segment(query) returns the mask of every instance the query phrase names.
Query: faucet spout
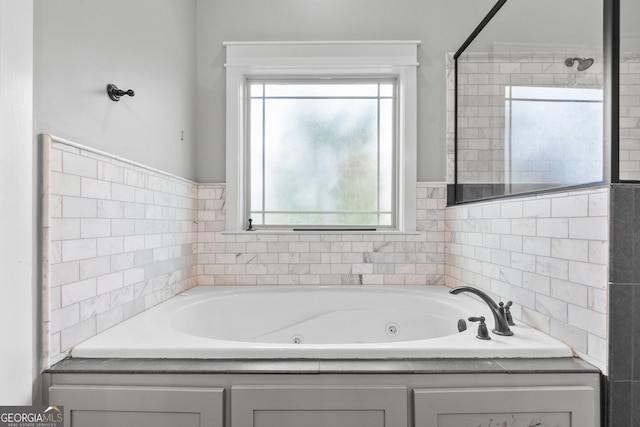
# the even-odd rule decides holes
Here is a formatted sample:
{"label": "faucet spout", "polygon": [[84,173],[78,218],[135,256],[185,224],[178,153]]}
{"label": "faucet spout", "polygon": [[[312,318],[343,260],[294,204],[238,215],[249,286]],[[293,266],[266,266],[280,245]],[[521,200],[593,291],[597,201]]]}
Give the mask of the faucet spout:
{"label": "faucet spout", "polygon": [[513,333],[510,329],[507,320],[500,309],[497,303],[488,295],[484,292],[476,288],[468,286],[460,286],[450,290],[449,292],[456,295],[460,293],[467,292],[474,294],[481,298],[490,308],[494,318],[495,328],[491,331],[498,335],[509,336],[513,335]]}

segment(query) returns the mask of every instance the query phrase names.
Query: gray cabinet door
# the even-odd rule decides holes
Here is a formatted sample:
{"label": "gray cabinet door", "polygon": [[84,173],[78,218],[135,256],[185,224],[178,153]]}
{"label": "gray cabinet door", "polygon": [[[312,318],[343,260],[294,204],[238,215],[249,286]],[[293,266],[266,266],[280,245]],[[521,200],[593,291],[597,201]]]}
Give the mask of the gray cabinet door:
{"label": "gray cabinet door", "polygon": [[533,426],[548,427],[595,427],[599,421],[597,395],[592,387],[583,386],[557,387],[508,387],[440,389],[428,389],[414,390],[415,420],[415,427],[529,427]]}
{"label": "gray cabinet door", "polygon": [[392,426],[407,427],[407,387],[384,386],[378,387],[322,386],[237,386],[231,389],[231,419],[232,427],[376,427]]}
{"label": "gray cabinet door", "polygon": [[223,427],[223,389],[213,388],[178,387],[109,386],[64,385],[55,385],[50,388],[50,404],[64,406],[64,419],[66,427],[209,427]]}

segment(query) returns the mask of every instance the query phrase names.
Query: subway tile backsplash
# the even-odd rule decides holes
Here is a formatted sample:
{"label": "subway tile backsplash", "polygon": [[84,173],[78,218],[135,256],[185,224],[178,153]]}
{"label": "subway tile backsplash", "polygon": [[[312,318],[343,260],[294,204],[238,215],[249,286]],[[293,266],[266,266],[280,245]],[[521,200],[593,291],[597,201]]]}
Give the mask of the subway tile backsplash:
{"label": "subway tile backsplash", "polygon": [[194,183],[71,143],[51,141],[44,137],[43,262],[45,350],[45,367],[62,359],[78,343],[194,285],[456,285],[462,283],[478,286],[501,298],[514,300],[516,317],[572,345],[581,354],[603,369],[606,361],[607,271],[608,242],[607,238],[608,190],[603,188],[446,208],[446,183],[417,183],[417,233],[225,232],[225,184]]}
{"label": "subway tile backsplash", "polygon": [[224,209],[225,189],[224,184],[198,184],[198,237],[198,275],[200,284],[231,285],[258,285],[265,284],[288,285],[383,285],[404,284],[409,285],[444,284],[444,211],[446,204],[446,186],[442,183],[417,183],[417,232],[408,234],[388,233],[327,233],[302,232],[266,233],[260,232],[224,233],[225,213]]}

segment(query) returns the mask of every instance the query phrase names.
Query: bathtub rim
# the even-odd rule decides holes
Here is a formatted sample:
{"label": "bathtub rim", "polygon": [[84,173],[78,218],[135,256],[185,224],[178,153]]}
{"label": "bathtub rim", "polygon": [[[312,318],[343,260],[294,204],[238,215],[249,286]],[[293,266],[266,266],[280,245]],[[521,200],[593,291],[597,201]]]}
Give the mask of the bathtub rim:
{"label": "bathtub rim", "polygon": [[[475,328],[470,328],[465,332],[451,336],[457,342],[458,348],[452,348],[450,343],[445,342],[439,347],[432,347],[437,340],[446,341],[446,339],[436,338],[429,340],[430,348],[419,347],[423,342],[408,342],[412,345],[399,348],[384,349],[379,345],[367,347],[362,345],[335,348],[309,345],[287,347],[283,349],[283,345],[236,345],[243,342],[227,341],[219,341],[222,346],[212,347],[212,339],[200,339],[194,347],[194,340],[188,343],[189,347],[178,348],[158,344],[158,336],[163,334],[154,331],[151,338],[138,332],[138,340],[133,336],[119,337],[118,346],[108,341],[130,323],[141,322],[152,312],[163,309],[161,305],[178,304],[180,300],[180,294],[156,306],[81,343],[70,352],[72,358],[126,358],[147,359],[151,358],[176,359],[241,359],[256,360],[263,359],[274,360],[282,358],[288,360],[306,359],[343,360],[407,359],[416,360],[422,359],[471,358],[477,359],[496,358],[557,358],[573,356],[573,352],[567,345],[548,335],[522,324],[514,337],[503,337],[492,335],[492,340],[488,342],[475,339]],[[436,292],[445,295],[450,288],[442,286],[394,286],[381,287],[343,286],[273,286],[271,292],[293,290],[344,290],[357,289],[365,292],[394,290],[392,292]],[[197,286],[186,291],[182,294],[204,292],[227,293],[260,291],[267,292],[267,288],[263,286]],[[496,351],[496,345],[512,349],[516,343],[522,347],[513,352]],[[460,295],[466,301],[480,307],[486,306],[470,296]],[[532,337],[541,340],[546,347],[532,346]],[[177,335],[171,335],[180,342],[184,338]],[[150,338],[151,343],[140,343]],[[469,356],[469,351],[473,351],[473,355]]]}

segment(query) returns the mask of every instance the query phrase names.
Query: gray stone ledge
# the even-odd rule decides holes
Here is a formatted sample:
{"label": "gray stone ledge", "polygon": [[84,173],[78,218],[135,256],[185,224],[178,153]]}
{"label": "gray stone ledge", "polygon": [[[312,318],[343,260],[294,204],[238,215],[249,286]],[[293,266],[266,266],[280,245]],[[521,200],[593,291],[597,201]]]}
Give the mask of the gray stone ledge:
{"label": "gray stone ledge", "polygon": [[137,359],[115,358],[67,358],[44,372],[51,374],[74,373],[113,374],[336,374],[452,374],[521,373],[526,374],[537,373],[600,373],[598,369],[579,358],[550,358],[512,359],[506,358],[484,359],[479,358],[459,359],[390,359],[372,360],[294,359],[254,359],[232,360],[194,359]]}

